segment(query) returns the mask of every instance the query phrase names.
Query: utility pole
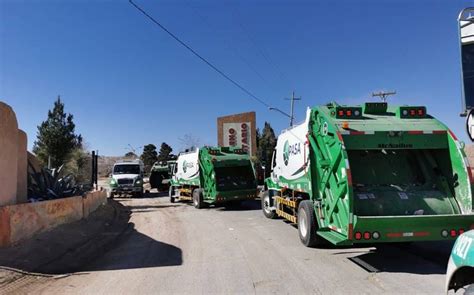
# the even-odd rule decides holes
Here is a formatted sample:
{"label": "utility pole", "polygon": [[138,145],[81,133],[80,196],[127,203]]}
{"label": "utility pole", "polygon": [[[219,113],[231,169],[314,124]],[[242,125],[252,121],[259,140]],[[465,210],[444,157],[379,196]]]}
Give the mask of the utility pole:
{"label": "utility pole", "polygon": [[293,126],[294,120],[294,102],[303,98],[299,97],[295,97],[295,93],[293,90],[292,95],[292,97],[290,98],[285,98],[285,100],[289,100],[291,101],[290,118],[290,127]]}

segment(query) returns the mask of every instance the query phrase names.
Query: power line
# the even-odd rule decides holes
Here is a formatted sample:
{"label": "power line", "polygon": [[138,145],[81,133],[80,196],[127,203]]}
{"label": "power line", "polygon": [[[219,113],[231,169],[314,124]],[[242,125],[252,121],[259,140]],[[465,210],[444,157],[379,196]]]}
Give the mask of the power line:
{"label": "power line", "polygon": [[231,8],[233,8],[235,21],[237,22],[241,30],[245,33],[247,38],[250,42],[257,50],[260,55],[265,59],[267,63],[271,65],[278,74],[282,82],[286,83],[293,88],[293,84],[292,82],[285,73],[285,72],[281,70],[277,63],[273,62],[268,52],[265,48],[264,46],[260,47],[255,40],[255,39],[249,31],[239,19],[240,19],[239,14],[240,16],[237,6],[230,5]]}
{"label": "power line", "polygon": [[222,76],[241,90],[260,103],[268,108],[272,107],[263,100],[259,98],[251,92],[237,82],[235,81],[222,71],[215,66],[213,64],[198,53],[183,41],[165,27],[160,23],[153,17],[140,7],[131,0],[129,0],[130,4],[131,4],[154,23],[158,26],[179,43],[191,52],[202,61]]}
{"label": "power line", "polygon": [[[236,56],[244,63],[263,81],[268,85],[266,86],[270,85],[269,81],[260,73],[257,70],[245,57],[236,50],[235,46],[232,46],[232,45],[228,38],[223,38],[223,39],[228,50],[229,50],[233,51]],[[201,20],[205,25],[206,25],[212,30],[217,33],[218,31],[214,28],[216,27],[212,26],[205,16],[204,17],[192,3],[191,5],[191,0],[187,0],[186,3]],[[272,90],[269,86],[268,89]]]}

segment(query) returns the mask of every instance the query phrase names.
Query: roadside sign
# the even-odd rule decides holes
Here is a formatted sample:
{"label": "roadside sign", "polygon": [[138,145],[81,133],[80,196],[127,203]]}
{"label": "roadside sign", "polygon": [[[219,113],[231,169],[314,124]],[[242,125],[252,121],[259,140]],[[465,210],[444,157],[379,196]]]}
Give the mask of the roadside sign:
{"label": "roadside sign", "polygon": [[474,108],[474,7],[463,9],[458,17],[460,47],[462,74],[461,78],[462,84],[462,100],[463,112],[465,115],[467,111]]}
{"label": "roadside sign", "polygon": [[466,120],[466,129],[470,139],[472,140],[470,141],[474,141],[474,109],[471,109],[468,114]]}

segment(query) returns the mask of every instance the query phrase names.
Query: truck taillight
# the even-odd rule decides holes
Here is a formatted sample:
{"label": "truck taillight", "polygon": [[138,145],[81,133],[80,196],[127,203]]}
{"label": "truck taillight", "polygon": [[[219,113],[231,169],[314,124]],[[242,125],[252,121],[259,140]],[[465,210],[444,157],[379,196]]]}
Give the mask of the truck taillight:
{"label": "truck taillight", "polygon": [[441,232],[441,236],[445,238],[447,238],[449,234],[447,230],[442,230]]}
{"label": "truck taillight", "polygon": [[373,231],[372,238],[376,240],[380,238],[380,233],[376,231],[374,233]]}
{"label": "truck taillight", "polygon": [[369,240],[371,236],[370,232],[364,232],[364,238],[365,240]]}
{"label": "truck taillight", "polygon": [[341,119],[357,119],[362,117],[362,108],[360,107],[337,107],[335,112],[336,118]]}
{"label": "truck taillight", "polygon": [[354,236],[356,240],[361,240],[362,236],[361,232],[356,232]]}
{"label": "truck taillight", "polygon": [[400,107],[399,112],[400,119],[401,118],[425,118],[426,116],[426,107],[422,106],[415,107],[407,106],[405,107]]}
{"label": "truck taillight", "polygon": [[450,230],[450,236],[452,237],[456,237],[457,235],[457,233],[455,229],[451,229],[453,230]]}
{"label": "truck taillight", "polygon": [[367,231],[363,233],[359,232],[355,232],[354,236],[355,240],[361,240],[362,238],[365,240],[370,240],[371,238],[375,240],[378,240],[380,237],[380,233],[376,231],[372,232]]}

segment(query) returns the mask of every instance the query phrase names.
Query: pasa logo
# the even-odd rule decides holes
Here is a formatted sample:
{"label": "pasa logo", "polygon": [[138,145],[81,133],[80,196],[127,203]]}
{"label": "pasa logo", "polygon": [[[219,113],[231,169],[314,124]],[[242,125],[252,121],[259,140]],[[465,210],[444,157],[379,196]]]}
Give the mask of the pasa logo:
{"label": "pasa logo", "polygon": [[287,166],[289,161],[289,142],[287,141],[286,140],[284,145],[283,152],[283,157],[285,166]]}
{"label": "pasa logo", "polygon": [[289,162],[290,156],[295,155],[297,155],[301,153],[301,144],[302,143],[298,142],[294,144],[289,144],[288,140],[287,142],[286,140],[283,149],[283,158],[285,166],[287,166]]}
{"label": "pasa logo", "polygon": [[187,168],[192,168],[194,166],[192,162],[183,161],[183,170],[185,174],[187,172]]}

